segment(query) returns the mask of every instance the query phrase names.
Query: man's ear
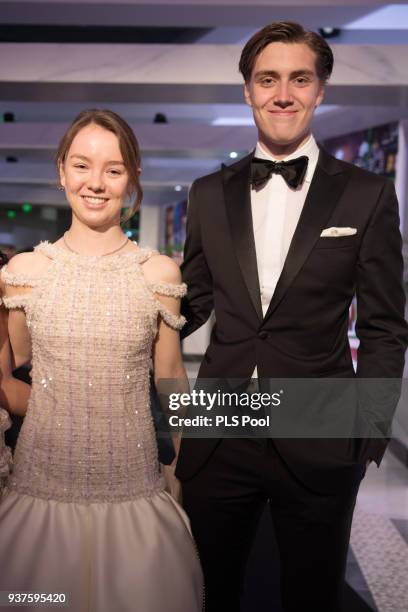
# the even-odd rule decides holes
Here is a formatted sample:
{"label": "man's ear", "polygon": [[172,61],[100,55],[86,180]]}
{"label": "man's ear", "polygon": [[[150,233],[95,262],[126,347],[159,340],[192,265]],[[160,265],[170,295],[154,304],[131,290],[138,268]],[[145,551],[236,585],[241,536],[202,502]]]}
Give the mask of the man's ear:
{"label": "man's ear", "polygon": [[319,89],[318,94],[316,100],[315,108],[317,108],[323,101],[325,93],[325,85],[322,81],[319,86]]}
{"label": "man's ear", "polygon": [[249,84],[246,82],[245,81],[244,88],[244,97],[246,104],[247,104],[252,107],[251,95],[250,94]]}

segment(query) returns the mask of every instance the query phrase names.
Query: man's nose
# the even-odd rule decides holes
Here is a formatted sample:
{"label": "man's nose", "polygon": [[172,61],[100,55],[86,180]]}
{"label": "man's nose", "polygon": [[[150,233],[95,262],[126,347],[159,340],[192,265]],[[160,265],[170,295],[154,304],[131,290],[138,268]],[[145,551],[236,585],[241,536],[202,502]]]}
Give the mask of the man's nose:
{"label": "man's nose", "polygon": [[285,108],[293,104],[293,101],[290,89],[290,84],[282,81],[279,84],[275,93],[274,103],[280,107]]}

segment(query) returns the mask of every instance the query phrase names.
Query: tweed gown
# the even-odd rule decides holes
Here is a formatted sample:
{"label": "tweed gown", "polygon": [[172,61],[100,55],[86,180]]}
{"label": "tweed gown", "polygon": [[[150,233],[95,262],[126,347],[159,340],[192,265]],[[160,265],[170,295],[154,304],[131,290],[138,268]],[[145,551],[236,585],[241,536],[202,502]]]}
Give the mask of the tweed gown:
{"label": "tweed gown", "polygon": [[35,249],[51,260],[42,278],[30,278],[12,275],[3,267],[2,277],[4,284],[23,289],[4,299],[6,308],[24,308],[32,342],[32,392],[26,417],[18,440],[13,468],[0,504],[0,590],[67,593],[71,612],[199,612],[202,608],[203,586],[200,566],[186,515],[180,506],[166,493],[158,462],[156,438],[149,403],[149,370],[152,346],[160,317],[170,326],[180,330],[184,321],[166,310],[154,294],[182,297],[186,286],[163,283],[148,283],[140,265],[156,252],[146,249],[104,257],[81,256],[44,241]]}

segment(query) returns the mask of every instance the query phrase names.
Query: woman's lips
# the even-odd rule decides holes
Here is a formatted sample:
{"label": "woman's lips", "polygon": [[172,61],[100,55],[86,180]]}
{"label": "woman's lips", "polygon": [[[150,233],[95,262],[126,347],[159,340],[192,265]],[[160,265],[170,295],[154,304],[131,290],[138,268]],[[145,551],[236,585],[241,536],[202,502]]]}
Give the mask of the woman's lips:
{"label": "woman's lips", "polygon": [[88,207],[93,208],[102,208],[107,203],[108,199],[109,198],[94,196],[90,196],[82,195],[81,197]]}

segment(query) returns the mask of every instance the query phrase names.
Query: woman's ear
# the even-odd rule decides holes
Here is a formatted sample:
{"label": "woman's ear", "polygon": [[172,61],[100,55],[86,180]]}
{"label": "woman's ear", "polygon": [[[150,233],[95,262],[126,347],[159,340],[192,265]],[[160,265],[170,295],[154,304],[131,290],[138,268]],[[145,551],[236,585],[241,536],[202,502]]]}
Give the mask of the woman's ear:
{"label": "woman's ear", "polygon": [[65,187],[65,175],[63,163],[60,163],[59,166],[59,176],[60,184],[64,189]]}

